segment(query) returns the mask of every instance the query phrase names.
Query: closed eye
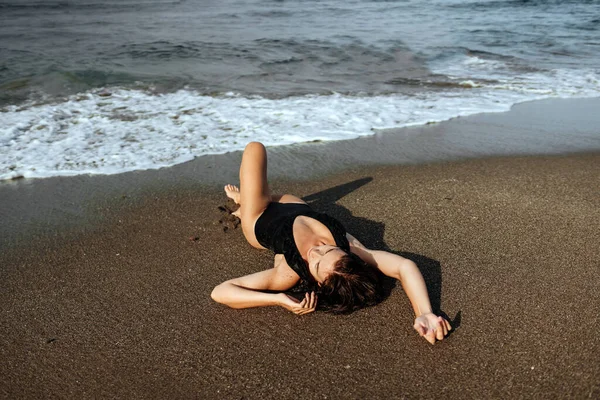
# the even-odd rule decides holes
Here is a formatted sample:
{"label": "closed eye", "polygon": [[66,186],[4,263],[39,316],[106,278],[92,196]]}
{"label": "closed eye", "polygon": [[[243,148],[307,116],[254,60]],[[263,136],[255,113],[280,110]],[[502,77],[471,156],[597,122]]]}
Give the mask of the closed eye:
{"label": "closed eye", "polygon": [[[325,252],[323,255],[324,256],[328,253],[336,249],[335,247],[333,248],[332,248]],[[319,265],[320,265],[320,261],[319,261],[316,266],[315,268],[317,273],[318,273]]]}

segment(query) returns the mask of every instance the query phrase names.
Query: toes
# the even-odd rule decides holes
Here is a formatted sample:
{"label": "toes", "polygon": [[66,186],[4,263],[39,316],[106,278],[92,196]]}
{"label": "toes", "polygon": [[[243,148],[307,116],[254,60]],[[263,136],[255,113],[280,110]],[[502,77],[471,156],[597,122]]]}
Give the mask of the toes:
{"label": "toes", "polygon": [[227,192],[239,192],[239,190],[237,186],[230,184],[228,184],[224,186],[224,190]]}

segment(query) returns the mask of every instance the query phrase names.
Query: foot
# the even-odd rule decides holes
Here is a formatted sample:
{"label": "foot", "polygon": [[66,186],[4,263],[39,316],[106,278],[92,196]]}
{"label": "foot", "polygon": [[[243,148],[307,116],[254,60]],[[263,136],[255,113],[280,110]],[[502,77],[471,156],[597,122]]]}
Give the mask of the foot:
{"label": "foot", "polygon": [[236,204],[240,204],[240,192],[238,187],[234,185],[228,184],[224,186],[224,188],[226,195],[233,200]]}
{"label": "foot", "polygon": [[[238,187],[234,185],[228,184],[224,187],[227,197],[228,197],[234,201],[235,203],[239,205],[240,199],[240,192]],[[231,213],[234,216],[241,219],[241,210],[239,207],[237,210]]]}

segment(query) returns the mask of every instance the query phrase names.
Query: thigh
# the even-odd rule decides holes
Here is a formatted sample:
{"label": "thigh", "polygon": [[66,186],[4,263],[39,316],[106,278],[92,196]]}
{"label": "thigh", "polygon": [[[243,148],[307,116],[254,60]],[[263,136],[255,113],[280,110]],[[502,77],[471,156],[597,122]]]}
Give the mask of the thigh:
{"label": "thigh", "polygon": [[262,248],[256,239],[254,231],[254,226],[256,221],[268,205],[271,200],[270,192],[267,180],[267,156],[265,148],[261,143],[255,142],[251,142],[246,147],[243,154],[240,170],[240,208],[242,224],[242,229],[246,238],[250,244],[256,247]]}
{"label": "thigh", "polygon": [[272,196],[272,200],[273,202],[286,203],[303,204],[307,204],[305,201],[298,197],[290,194],[285,194],[283,195],[274,195]]}

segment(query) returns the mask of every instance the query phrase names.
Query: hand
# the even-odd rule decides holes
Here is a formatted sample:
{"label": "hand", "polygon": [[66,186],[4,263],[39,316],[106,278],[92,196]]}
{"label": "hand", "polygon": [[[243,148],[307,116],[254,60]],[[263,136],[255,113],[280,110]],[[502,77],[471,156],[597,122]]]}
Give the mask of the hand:
{"label": "hand", "polygon": [[317,303],[317,296],[314,291],[310,293],[306,293],[303,300],[301,302],[295,298],[284,293],[280,293],[280,305],[288,310],[293,312],[298,315],[303,315],[315,311]]}
{"label": "hand", "polygon": [[442,341],[451,329],[452,329],[448,321],[443,318],[432,313],[427,313],[421,315],[415,319],[414,328],[419,334],[432,344],[435,344],[436,339]]}

